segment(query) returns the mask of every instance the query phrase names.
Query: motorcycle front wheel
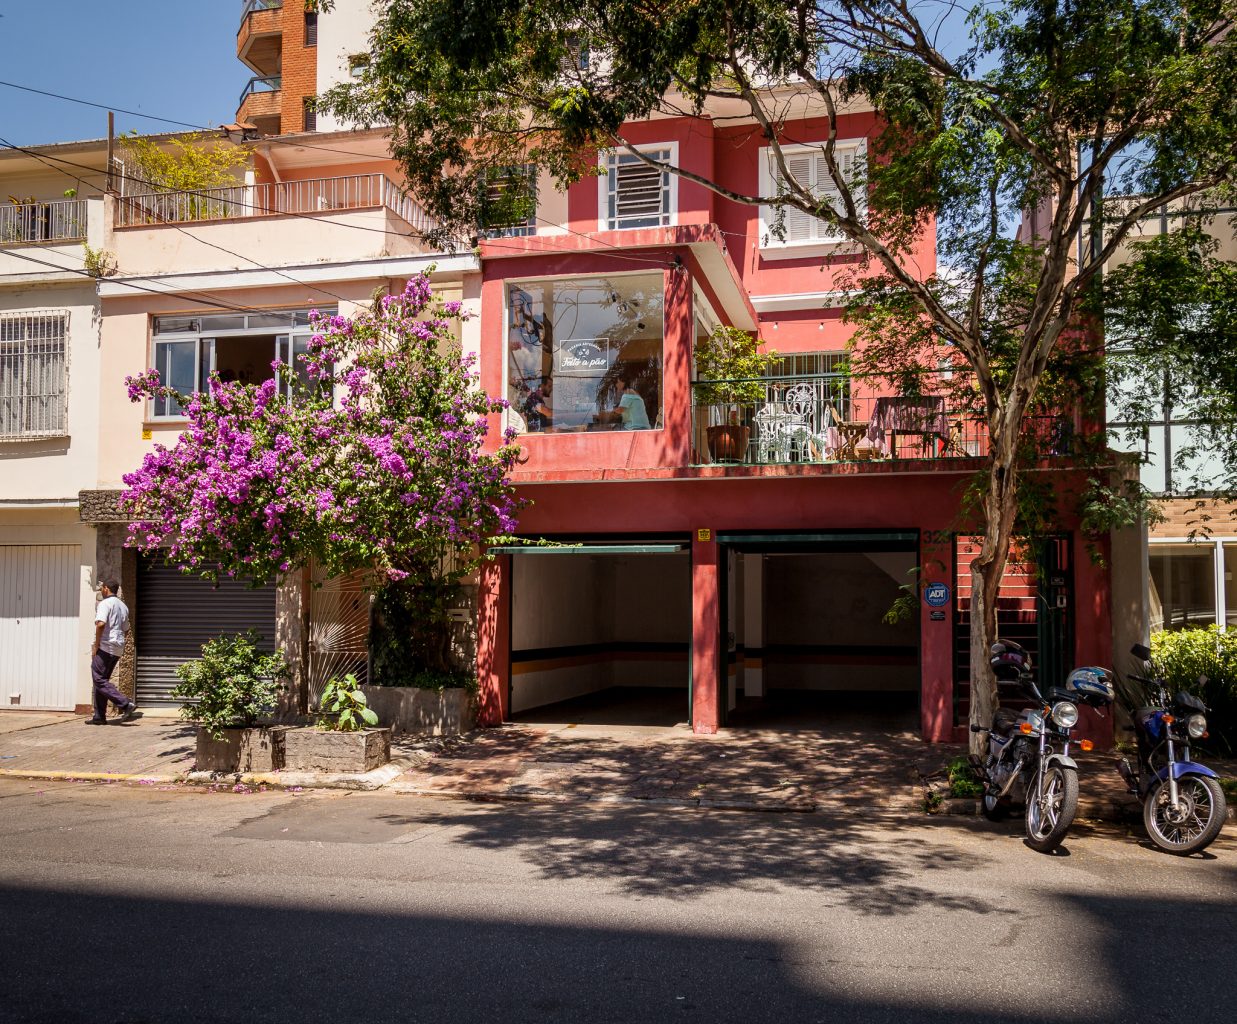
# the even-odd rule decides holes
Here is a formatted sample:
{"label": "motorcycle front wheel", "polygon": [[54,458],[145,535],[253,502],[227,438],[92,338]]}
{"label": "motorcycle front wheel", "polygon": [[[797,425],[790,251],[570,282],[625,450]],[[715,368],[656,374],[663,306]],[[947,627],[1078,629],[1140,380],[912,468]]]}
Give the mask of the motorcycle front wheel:
{"label": "motorcycle front wheel", "polygon": [[1078,783],[1075,771],[1053,764],[1043,769],[1042,773],[1028,789],[1026,807],[1026,844],[1038,852],[1051,852],[1060,844],[1074,819],[1078,801]]}
{"label": "motorcycle front wheel", "polygon": [[1205,849],[1220,833],[1225,819],[1226,807],[1222,788],[1214,778],[1197,775],[1187,775],[1178,780],[1178,805],[1174,808],[1171,803],[1168,781],[1157,782],[1151,789],[1144,803],[1144,823],[1150,838],[1157,847],[1171,854],[1185,856]]}

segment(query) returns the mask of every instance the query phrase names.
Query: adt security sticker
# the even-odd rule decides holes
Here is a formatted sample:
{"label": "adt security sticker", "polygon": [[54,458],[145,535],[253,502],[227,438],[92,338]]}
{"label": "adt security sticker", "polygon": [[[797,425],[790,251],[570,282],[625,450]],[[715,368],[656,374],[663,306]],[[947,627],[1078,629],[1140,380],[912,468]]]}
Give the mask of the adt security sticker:
{"label": "adt security sticker", "polygon": [[927,584],[924,589],[924,599],[926,604],[932,607],[942,607],[948,604],[950,599],[950,589],[948,585],[940,582]]}

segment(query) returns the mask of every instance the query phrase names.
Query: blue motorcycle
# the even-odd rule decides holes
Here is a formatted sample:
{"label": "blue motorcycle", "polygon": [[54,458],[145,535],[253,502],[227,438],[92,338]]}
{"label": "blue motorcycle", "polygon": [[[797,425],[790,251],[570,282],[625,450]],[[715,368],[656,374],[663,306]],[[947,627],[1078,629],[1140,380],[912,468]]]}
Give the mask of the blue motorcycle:
{"label": "blue motorcycle", "polygon": [[1161,850],[1183,856],[1203,850],[1219,835],[1226,817],[1225,797],[1215,772],[1192,759],[1190,742],[1207,738],[1206,706],[1195,696],[1183,690],[1171,697],[1162,673],[1157,671],[1149,648],[1135,644],[1131,653],[1143,662],[1149,676],[1131,675],[1131,697],[1141,697],[1142,706],[1129,706],[1137,742],[1137,764],[1122,756],[1116,766],[1131,790],[1142,801],[1144,822],[1149,838]]}

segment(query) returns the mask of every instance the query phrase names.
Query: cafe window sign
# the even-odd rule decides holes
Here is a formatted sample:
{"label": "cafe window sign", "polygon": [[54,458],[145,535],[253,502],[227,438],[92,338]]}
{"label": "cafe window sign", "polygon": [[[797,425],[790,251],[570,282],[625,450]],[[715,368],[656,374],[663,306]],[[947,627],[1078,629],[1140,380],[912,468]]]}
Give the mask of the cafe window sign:
{"label": "cafe window sign", "polygon": [[520,433],[561,433],[565,432],[654,429],[660,427],[662,407],[663,321],[664,293],[661,273],[609,277],[533,280],[508,286],[508,398],[511,407],[510,422]]}

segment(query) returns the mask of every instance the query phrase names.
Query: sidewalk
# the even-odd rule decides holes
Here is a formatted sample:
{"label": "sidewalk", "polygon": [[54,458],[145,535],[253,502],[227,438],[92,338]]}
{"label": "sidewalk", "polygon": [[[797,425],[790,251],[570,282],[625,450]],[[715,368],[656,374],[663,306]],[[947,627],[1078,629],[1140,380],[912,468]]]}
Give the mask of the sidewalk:
{"label": "sidewalk", "polygon": [[[289,772],[218,778],[194,771],[195,728],[174,718],[147,715],[127,723],[92,728],[76,715],[0,715],[0,777],[214,783],[311,788],[387,789],[394,792],[485,801],[635,803],[782,813],[875,808],[906,813],[975,814],[977,801],[948,799],[943,766],[966,750],[961,746],[925,744],[915,734],[872,730],[784,731],[733,730],[713,736],[698,736],[684,729],[580,725],[508,725],[458,738],[402,737],[393,742],[392,764],[361,777]],[[1080,758],[1080,817],[1107,820],[1137,820],[1141,811],[1114,771],[1112,754],[1091,754]],[[1215,766],[1232,775],[1235,765]]]}

